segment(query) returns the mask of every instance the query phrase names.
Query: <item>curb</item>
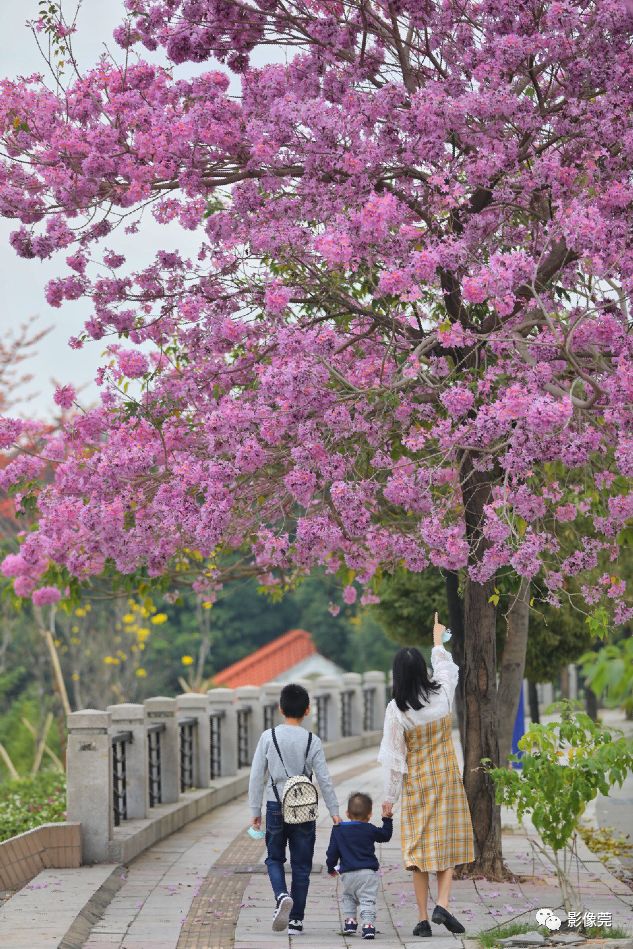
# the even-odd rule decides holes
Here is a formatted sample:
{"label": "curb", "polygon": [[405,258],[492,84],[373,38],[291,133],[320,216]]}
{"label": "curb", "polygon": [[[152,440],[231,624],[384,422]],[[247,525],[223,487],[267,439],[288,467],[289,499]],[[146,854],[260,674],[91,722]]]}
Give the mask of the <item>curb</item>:
{"label": "curb", "polygon": [[585,865],[590,865],[591,869],[599,879],[605,883],[614,895],[619,896],[625,895],[631,896],[632,890],[621,880],[617,878],[599,858],[597,854],[590,850],[579,835],[577,843],[577,849],[578,859],[582,861]]}
{"label": "curb", "polygon": [[[578,860],[589,868],[599,880],[603,882],[615,896],[631,896],[631,888],[611,872],[607,866],[599,859],[598,855],[589,849],[579,833],[577,837],[576,851]],[[502,828],[502,834],[522,836],[527,839],[536,838],[542,846],[545,846],[540,836],[532,824],[525,823],[509,825],[504,824]]]}
{"label": "curb", "polygon": [[125,868],[121,866],[116,866],[108,877],[98,888],[84,905],[58,945],[58,949],[81,949],[88,938],[94,925],[101,919],[114,896],[122,886],[125,881]]}

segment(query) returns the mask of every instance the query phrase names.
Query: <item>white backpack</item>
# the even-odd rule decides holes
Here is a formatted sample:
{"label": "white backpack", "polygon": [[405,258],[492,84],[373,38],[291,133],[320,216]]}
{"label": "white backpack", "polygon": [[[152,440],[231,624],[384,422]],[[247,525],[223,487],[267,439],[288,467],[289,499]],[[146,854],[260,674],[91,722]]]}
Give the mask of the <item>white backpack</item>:
{"label": "white backpack", "polygon": [[274,781],[271,775],[271,782],[275,796],[281,807],[283,821],[288,824],[300,824],[316,820],[318,813],[318,793],[311,779],[312,775],[306,775],[305,770],[313,736],[309,733],[305,756],[305,762],[302,774],[294,776],[288,774],[279,746],[275,732],[275,728],[272,728],[272,737],[274,745],[288,779],[284,786],[281,799]]}

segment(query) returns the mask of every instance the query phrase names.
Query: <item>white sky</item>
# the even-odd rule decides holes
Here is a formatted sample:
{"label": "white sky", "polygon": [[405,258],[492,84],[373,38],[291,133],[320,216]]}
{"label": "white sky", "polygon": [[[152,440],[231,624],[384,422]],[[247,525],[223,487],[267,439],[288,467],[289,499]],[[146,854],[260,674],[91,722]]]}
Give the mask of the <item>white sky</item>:
{"label": "white sky", "polygon": [[[58,309],[49,308],[43,290],[50,278],[67,270],[63,256],[48,261],[26,260],[18,257],[8,243],[8,236],[20,223],[0,218],[0,333],[4,334],[34,315],[40,328],[51,326],[51,331],[35,356],[24,368],[35,376],[29,387],[35,398],[14,411],[44,417],[50,416],[54,382],[84,386],[80,399],[84,405],[94,401],[97,390],[93,382],[105,341],[88,344],[80,351],[71,350],[67,344],[68,337],[78,334],[89,314],[89,301],[66,302]],[[10,78],[45,71],[45,66],[25,21],[37,15],[38,0],[0,0],[0,76]],[[93,65],[106,46],[115,55],[121,52],[112,39],[112,29],[122,21],[123,5],[119,0],[83,0],[76,34],[73,38],[73,49],[81,69]],[[127,239],[118,233],[107,243],[124,253],[131,248],[127,266],[134,269],[151,258],[156,248],[178,249],[185,254],[193,253],[198,241],[196,236],[177,227],[160,226],[147,216],[141,240]],[[186,76],[210,68],[208,64],[186,65],[178,68],[178,76]],[[68,15],[74,7],[66,0],[64,7]],[[233,77],[232,86],[236,94],[239,88]]]}
{"label": "white sky", "polygon": [[[8,243],[9,234],[19,226],[18,222],[0,218],[0,330],[2,334],[33,316],[37,317],[39,327],[51,326],[52,330],[34,358],[24,368],[35,376],[28,389],[38,395],[22,409],[29,413],[47,416],[50,412],[53,388],[52,377],[62,382],[91,383],[99,360],[99,346],[74,351],[67,347],[67,339],[79,331],[87,314],[86,304],[80,301],[66,304],[57,311],[49,307],[44,296],[44,288],[48,280],[60,272],[59,262],[54,259],[49,261],[25,260],[18,257]],[[2,27],[0,31],[0,75],[9,78],[44,71],[44,65],[31,34],[24,24],[37,13],[37,0],[0,0]],[[111,34],[119,19],[120,4],[109,0],[84,0],[80,23],[80,34],[75,39],[74,47],[82,65],[93,63],[102,51],[104,39],[112,47]],[[86,398],[94,397],[95,388],[91,384],[84,394]]]}

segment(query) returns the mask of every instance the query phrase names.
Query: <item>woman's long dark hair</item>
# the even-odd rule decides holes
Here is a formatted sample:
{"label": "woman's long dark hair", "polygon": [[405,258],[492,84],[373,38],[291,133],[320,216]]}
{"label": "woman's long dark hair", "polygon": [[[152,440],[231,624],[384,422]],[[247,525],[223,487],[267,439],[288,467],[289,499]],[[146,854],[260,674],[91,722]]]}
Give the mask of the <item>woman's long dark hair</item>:
{"label": "woman's long dark hair", "polygon": [[429,677],[425,659],[417,648],[407,647],[399,650],[394,657],[393,666],[393,697],[398,708],[404,712],[409,708],[417,710],[428,704],[431,693],[437,692],[441,686]]}

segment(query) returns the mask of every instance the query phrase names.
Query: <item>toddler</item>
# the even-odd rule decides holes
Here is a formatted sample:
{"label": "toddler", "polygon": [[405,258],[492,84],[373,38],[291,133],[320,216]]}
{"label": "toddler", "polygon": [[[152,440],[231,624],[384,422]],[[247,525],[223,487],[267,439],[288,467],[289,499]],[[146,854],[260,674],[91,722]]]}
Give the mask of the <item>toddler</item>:
{"label": "toddler", "polygon": [[387,814],[387,808],[383,807],[382,828],[371,823],[373,802],[370,796],[364,793],[356,792],[349,797],[347,809],[347,820],[333,827],[326,857],[327,870],[330,876],[337,876],[337,866],[343,882],[342,905],[344,916],[344,933],[349,935],[357,933],[359,917],[362,925],[361,935],[363,939],[373,940],[375,936],[376,906],[379,882],[379,865],[375,852],[375,843],[390,841],[393,830],[393,818]]}

